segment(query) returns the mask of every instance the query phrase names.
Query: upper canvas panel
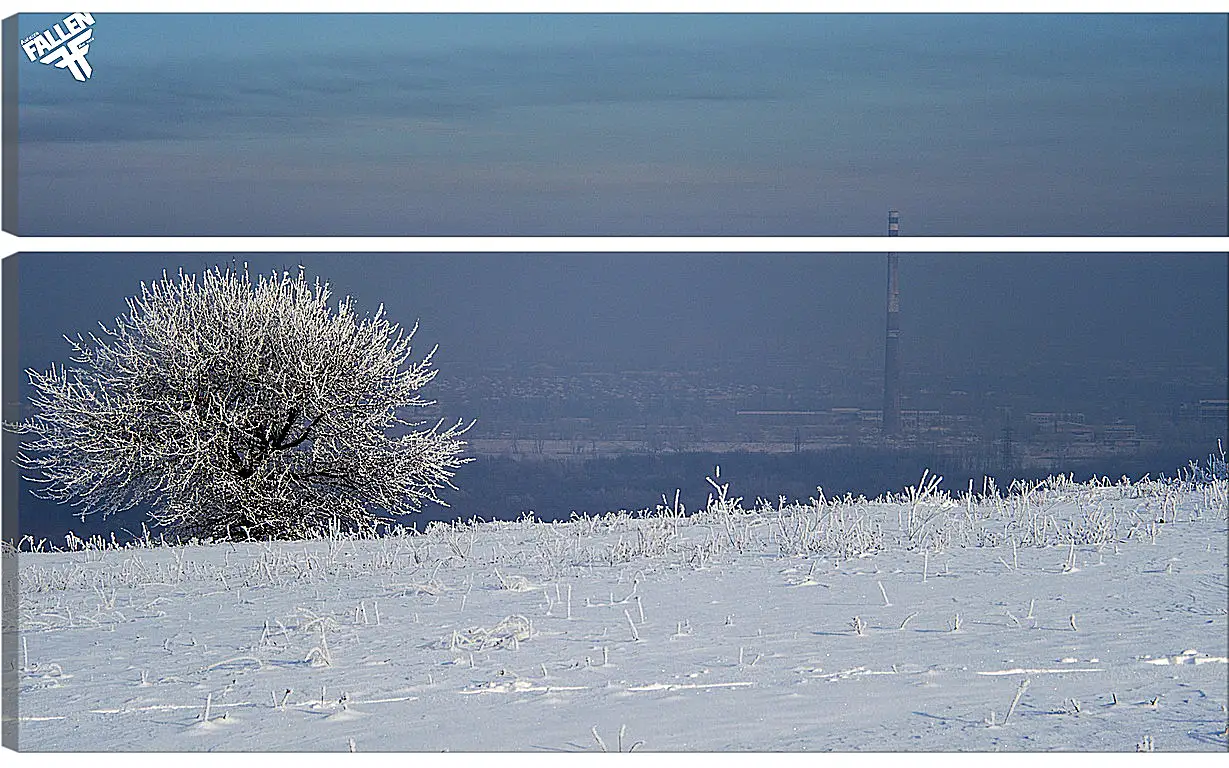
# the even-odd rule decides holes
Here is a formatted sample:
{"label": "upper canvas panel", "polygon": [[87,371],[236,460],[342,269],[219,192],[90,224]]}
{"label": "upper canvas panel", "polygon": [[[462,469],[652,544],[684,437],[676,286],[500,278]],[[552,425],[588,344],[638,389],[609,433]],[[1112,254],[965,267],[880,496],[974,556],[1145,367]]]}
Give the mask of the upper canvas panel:
{"label": "upper canvas panel", "polygon": [[7,29],[5,65],[17,74],[17,170],[7,174],[6,229],[25,236],[78,235],[397,235],[880,235],[886,208],[907,210],[909,235],[1225,235],[1227,231],[1227,19],[1221,15],[633,15],[93,14],[89,40],[61,41],[88,29],[59,15],[21,15]]}

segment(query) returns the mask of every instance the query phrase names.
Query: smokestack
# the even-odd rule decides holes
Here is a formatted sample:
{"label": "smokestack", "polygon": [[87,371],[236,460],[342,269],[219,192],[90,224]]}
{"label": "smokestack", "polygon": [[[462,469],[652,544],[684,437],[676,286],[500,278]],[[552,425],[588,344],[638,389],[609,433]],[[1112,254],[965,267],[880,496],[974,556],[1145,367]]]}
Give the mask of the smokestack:
{"label": "smokestack", "polygon": [[[899,310],[898,254],[891,252],[887,254],[888,266],[887,317],[885,348],[883,423],[883,433],[885,438],[900,435],[901,402],[900,375],[899,340],[900,335]],[[888,214],[888,237],[897,237],[899,230],[899,212],[891,209]]]}

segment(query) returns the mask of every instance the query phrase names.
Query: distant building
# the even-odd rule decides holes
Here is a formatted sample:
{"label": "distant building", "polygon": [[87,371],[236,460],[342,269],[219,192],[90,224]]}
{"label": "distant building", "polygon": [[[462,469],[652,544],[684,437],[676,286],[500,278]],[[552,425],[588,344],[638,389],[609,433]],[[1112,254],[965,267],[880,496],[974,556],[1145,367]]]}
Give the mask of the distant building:
{"label": "distant building", "polygon": [[1102,440],[1107,446],[1117,449],[1136,449],[1140,446],[1135,424],[1118,423],[1105,426],[1102,430]]}
{"label": "distant building", "polygon": [[918,432],[940,427],[940,412],[936,410],[903,409],[900,414],[903,430]]}
{"label": "distant building", "polygon": [[1229,422],[1229,399],[1203,399],[1199,401],[1198,414],[1200,421],[1217,423],[1222,424]]}
{"label": "distant building", "polygon": [[1055,429],[1058,419],[1058,414],[1051,412],[1033,412],[1027,414],[1026,419],[1029,424],[1044,429]]}
{"label": "distant building", "polygon": [[1072,424],[1066,423],[1061,425],[1063,432],[1068,435],[1073,442],[1086,443],[1091,443],[1095,441],[1095,433],[1092,426],[1081,424]]}

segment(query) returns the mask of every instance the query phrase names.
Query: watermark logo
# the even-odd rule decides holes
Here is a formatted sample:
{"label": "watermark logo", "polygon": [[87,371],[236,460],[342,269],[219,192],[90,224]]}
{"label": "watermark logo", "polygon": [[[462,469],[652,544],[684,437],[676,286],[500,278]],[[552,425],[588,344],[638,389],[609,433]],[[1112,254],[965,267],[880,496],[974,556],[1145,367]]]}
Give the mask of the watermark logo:
{"label": "watermark logo", "polygon": [[22,39],[22,46],[29,60],[49,64],[61,69],[67,69],[77,81],[84,82],[92,76],[92,67],[86,59],[92,37],[94,21],[92,14],[76,11],[43,32]]}

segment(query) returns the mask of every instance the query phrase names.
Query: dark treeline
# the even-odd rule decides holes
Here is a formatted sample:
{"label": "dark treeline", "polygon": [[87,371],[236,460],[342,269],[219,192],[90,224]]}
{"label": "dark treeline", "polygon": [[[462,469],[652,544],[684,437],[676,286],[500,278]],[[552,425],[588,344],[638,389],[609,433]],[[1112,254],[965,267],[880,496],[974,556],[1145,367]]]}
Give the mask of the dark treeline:
{"label": "dark treeline", "polygon": [[[742,498],[748,507],[759,497],[775,503],[780,496],[804,502],[817,495],[817,486],[829,497],[851,494],[873,498],[918,484],[925,470],[944,477],[940,487],[954,494],[967,491],[971,479],[978,493],[989,475],[1004,492],[1014,479],[1037,480],[1054,473],[1042,470],[1018,469],[1010,472],[966,468],[970,462],[924,450],[850,449],[833,451],[780,454],[744,453],[727,454],[705,453],[634,455],[578,460],[521,460],[506,458],[481,458],[457,471],[458,490],[447,495],[452,508],[423,515],[423,520],[470,519],[515,519],[530,511],[541,520],[567,519],[573,512],[597,514],[611,511],[653,509],[666,498],[673,504],[676,489],[688,511],[703,506],[714,489],[707,481],[720,465],[720,484],[729,483],[729,495]],[[1080,483],[1095,477],[1176,477],[1195,456],[1191,452],[1171,450],[1069,463],[1064,471]]]}
{"label": "dark treeline", "polygon": [[[873,498],[918,484],[925,469],[943,477],[942,488],[956,495],[967,490],[971,479],[979,493],[985,476],[993,477],[1004,492],[1013,479],[1041,479],[1052,473],[1043,470],[1007,472],[970,467],[968,460],[924,450],[861,449],[783,454],[717,453],[648,454],[574,460],[479,458],[457,470],[456,489],[442,495],[450,507],[435,506],[398,522],[420,528],[432,521],[463,519],[518,519],[528,511],[541,520],[567,519],[574,513],[600,514],[612,511],[654,509],[666,496],[672,504],[676,491],[689,512],[703,506],[714,489],[707,482],[717,465],[732,497],[742,497],[747,507],[760,497],[775,503],[780,496],[804,502],[817,495],[818,485],[829,498],[849,494]],[[123,542],[140,535],[145,513],[140,509],[106,519],[73,516],[71,508],[34,498],[23,480],[18,502],[20,534],[61,546],[68,530],[84,538],[98,534]],[[1171,450],[1071,463],[1064,469],[1079,483],[1095,477],[1177,477],[1193,458],[1202,463],[1207,453]],[[159,531],[150,525],[151,533],[156,539]]]}

